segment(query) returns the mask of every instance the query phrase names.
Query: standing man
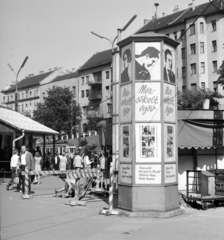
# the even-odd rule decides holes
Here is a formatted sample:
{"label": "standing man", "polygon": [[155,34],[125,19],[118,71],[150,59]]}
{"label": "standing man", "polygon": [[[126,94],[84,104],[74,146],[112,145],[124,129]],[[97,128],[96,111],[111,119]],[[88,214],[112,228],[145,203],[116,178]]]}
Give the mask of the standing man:
{"label": "standing man", "polygon": [[165,56],[165,60],[164,75],[164,81],[171,82],[171,83],[175,83],[175,75],[172,70],[173,63],[173,59],[171,51],[168,49],[166,49],[164,54]]}
{"label": "standing man", "polygon": [[[78,175],[80,172],[80,170],[82,167],[83,160],[81,156],[79,151],[78,151],[74,159],[73,165],[75,170],[75,173]],[[80,184],[80,178],[76,178],[75,189],[75,198],[77,202],[79,200]]]}
{"label": "standing man", "polygon": [[150,72],[156,62],[158,61],[159,57],[160,51],[154,47],[148,46],[150,47],[148,47],[142,51],[140,55],[135,55],[135,76],[136,80],[151,80],[151,77]]}
{"label": "standing man", "polygon": [[9,188],[13,183],[16,176],[16,174],[19,163],[18,149],[14,149],[13,152],[13,157],[12,155],[10,164],[11,174],[11,178],[9,182],[6,187],[7,190],[9,190]]}
{"label": "standing man", "polygon": [[121,74],[121,83],[131,82],[130,81],[131,79],[130,75],[131,77],[131,59],[132,61],[131,55],[131,51],[130,49],[126,49],[123,54],[123,61],[124,69],[122,73]]}
{"label": "standing man", "polygon": [[[21,172],[25,171],[26,167],[30,171],[34,170],[35,166],[35,164],[34,159],[32,155],[28,150],[28,146],[27,148],[24,144],[21,148],[21,156],[20,154],[21,161],[20,166]],[[22,189],[23,195],[25,192],[25,175],[20,174],[20,184],[22,184]],[[31,180],[29,175],[29,195],[31,191]]]}

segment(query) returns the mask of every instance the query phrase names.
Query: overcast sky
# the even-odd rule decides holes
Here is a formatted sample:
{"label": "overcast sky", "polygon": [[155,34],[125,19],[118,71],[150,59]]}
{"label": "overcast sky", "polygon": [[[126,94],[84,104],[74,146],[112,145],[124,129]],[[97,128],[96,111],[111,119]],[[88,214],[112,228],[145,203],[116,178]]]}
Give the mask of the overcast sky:
{"label": "overcast sky", "polygon": [[[178,5],[180,10],[186,9],[191,0],[188,1],[176,0],[76,0],[0,0],[0,91],[5,85],[15,81],[15,75],[11,71],[7,65],[8,62],[17,71],[26,56],[30,56],[25,66],[20,72],[19,79],[20,80],[32,73],[36,75],[42,70],[46,71],[50,68],[57,67],[61,67],[66,70],[76,69],[91,57],[96,52],[105,50],[110,48],[109,42],[96,37],[89,32],[94,31],[108,38],[114,38],[116,35],[116,29],[121,28],[126,24],[133,15],[137,14],[137,18],[122,35],[122,38],[129,36],[141,27],[144,19],[151,19],[155,11],[154,3],[159,3],[158,11],[158,15],[162,17],[162,13],[171,14],[175,5]],[[206,0],[196,0],[195,5],[207,2]]]}

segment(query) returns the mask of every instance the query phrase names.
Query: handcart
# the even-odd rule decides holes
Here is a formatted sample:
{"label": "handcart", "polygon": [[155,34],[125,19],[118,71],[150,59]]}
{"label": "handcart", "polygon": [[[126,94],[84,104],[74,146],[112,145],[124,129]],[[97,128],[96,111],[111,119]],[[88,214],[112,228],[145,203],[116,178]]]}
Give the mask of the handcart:
{"label": "handcart", "polygon": [[[196,170],[187,170],[186,183],[187,181],[186,195],[187,201],[188,203],[192,202],[195,203],[198,201],[202,202],[201,203],[202,209],[205,210],[209,207],[207,203],[213,203],[215,207],[216,205],[217,207],[220,203],[224,203],[224,170],[215,170],[212,172]],[[209,178],[213,178],[211,182],[212,183],[213,182],[214,184],[209,184]]]}

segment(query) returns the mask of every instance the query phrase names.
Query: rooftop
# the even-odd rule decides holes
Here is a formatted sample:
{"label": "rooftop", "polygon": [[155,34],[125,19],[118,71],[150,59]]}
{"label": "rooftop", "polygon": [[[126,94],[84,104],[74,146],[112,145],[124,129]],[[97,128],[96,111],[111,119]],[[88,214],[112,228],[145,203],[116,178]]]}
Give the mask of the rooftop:
{"label": "rooftop", "polygon": [[65,74],[61,76],[59,76],[52,81],[51,83],[54,82],[60,81],[68,79],[76,78],[80,75],[79,74],[77,70],[76,72]]}
{"label": "rooftop", "polygon": [[[18,89],[22,89],[22,88],[31,86],[36,85],[38,84],[53,72],[54,71],[52,71],[38,75],[27,78],[24,79],[18,82],[17,87]],[[1,91],[5,93],[8,92],[15,91],[15,85],[13,85],[13,86],[6,90]]]}
{"label": "rooftop", "polygon": [[210,2],[195,6],[194,10],[189,8],[174,13],[157,19],[153,19],[139,30],[135,33],[141,33],[149,31],[153,31],[178,24],[183,22],[187,19],[201,15],[201,14],[205,9],[205,11],[202,15],[202,16],[211,14],[216,12],[216,13],[220,12],[220,13],[224,11],[222,6],[224,6],[224,0],[214,0],[212,5]]}

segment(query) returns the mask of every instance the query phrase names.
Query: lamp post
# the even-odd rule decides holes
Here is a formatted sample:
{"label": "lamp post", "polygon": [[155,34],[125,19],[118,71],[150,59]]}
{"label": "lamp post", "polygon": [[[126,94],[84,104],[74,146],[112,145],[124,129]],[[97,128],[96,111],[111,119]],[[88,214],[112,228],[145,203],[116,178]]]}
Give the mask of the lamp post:
{"label": "lamp post", "polygon": [[117,29],[117,36],[115,37],[113,41],[92,31],[90,32],[94,35],[102,39],[105,39],[111,43],[112,57],[112,84],[111,82],[112,88],[112,101],[113,105],[112,116],[112,121],[113,125],[112,130],[112,145],[113,157],[112,155],[113,161],[113,169],[116,170],[116,166],[118,165],[119,147],[119,95],[120,89],[119,85],[120,81],[119,60],[119,50],[118,46],[116,52],[114,49],[114,45],[115,41],[119,42],[121,39],[121,32],[125,31],[128,27],[135,19],[138,15],[134,15],[122,29]]}
{"label": "lamp post", "polygon": [[18,90],[17,86],[18,82],[18,76],[21,70],[24,66],[27,60],[28,60],[28,56],[27,55],[23,62],[17,73],[16,73],[12,67],[9,63],[7,64],[11,71],[15,73],[16,77],[16,83],[15,98],[15,110],[17,113],[18,109]]}
{"label": "lamp post", "polygon": [[81,118],[82,117],[78,116],[76,118],[77,123],[78,121],[79,126],[79,130],[78,143],[78,149],[80,147],[81,143]]}

